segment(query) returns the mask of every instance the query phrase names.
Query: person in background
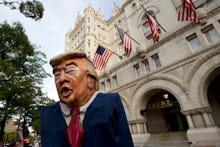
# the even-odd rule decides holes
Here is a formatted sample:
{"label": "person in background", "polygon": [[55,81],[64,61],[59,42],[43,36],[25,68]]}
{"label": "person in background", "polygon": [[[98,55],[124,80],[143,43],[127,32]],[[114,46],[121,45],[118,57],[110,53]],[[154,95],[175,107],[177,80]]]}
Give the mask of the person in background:
{"label": "person in background", "polygon": [[24,147],[29,147],[29,140],[30,139],[26,138],[23,140],[23,143]]}
{"label": "person in background", "polygon": [[37,140],[36,139],[33,143],[33,147],[39,147],[39,144]]}
{"label": "person in background", "polygon": [[85,53],[79,52],[68,52],[59,55],[51,59],[50,63],[53,69],[55,83],[60,101],[50,106],[44,106],[41,111],[41,139],[42,147],[134,147],[133,143],[124,109],[120,97],[118,93],[105,93],[99,92],[99,80],[93,65],[91,61],[87,58]]}

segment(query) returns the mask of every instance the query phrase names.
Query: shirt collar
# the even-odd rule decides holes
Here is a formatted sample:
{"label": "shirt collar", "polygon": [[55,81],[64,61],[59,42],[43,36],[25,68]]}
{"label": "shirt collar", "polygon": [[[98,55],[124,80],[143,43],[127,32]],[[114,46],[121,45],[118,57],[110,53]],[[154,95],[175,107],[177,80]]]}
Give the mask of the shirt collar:
{"label": "shirt collar", "polygon": [[[80,107],[80,112],[84,112],[85,114],[85,112],[89,106],[93,101],[97,95],[97,94],[101,92],[97,91],[91,96],[91,97],[88,102],[84,105]],[[70,110],[71,108],[67,106],[67,105],[60,101],[60,105],[61,113],[62,111],[63,115],[68,116],[70,115]]]}
{"label": "shirt collar", "polygon": [[80,112],[85,112],[89,106],[93,101],[99,92],[100,91],[96,91],[91,97],[87,103],[80,107]]}
{"label": "shirt collar", "polygon": [[67,106],[67,105],[60,101],[60,105],[61,113],[62,111],[63,115],[68,116],[70,115],[70,107]]}

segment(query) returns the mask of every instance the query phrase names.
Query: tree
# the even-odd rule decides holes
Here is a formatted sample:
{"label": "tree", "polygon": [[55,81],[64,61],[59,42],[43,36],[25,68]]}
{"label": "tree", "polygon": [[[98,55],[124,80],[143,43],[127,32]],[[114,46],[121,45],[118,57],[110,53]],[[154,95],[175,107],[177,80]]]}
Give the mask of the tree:
{"label": "tree", "polygon": [[[41,90],[44,78],[50,75],[47,74],[42,66],[45,62],[45,54],[39,51],[37,51],[35,46],[30,43],[21,24],[19,23],[13,23],[11,27],[7,22],[2,23],[4,24],[0,24],[0,81],[0,138],[0,142],[2,142],[4,133],[5,124],[7,119],[12,118],[17,118],[19,123],[25,131],[32,123],[33,125],[33,120],[36,120],[37,116],[35,114],[35,118],[32,118],[31,114],[32,115],[34,111],[36,112],[40,110],[40,106],[50,101]],[[24,132],[24,137],[30,132]],[[45,102],[42,101],[45,100]]]}
{"label": "tree", "polygon": [[20,11],[20,13],[21,13],[27,17],[29,17],[37,21],[38,20],[40,20],[43,16],[44,8],[41,2],[37,1],[38,0],[26,1],[9,1],[11,2],[3,0],[3,2],[0,2],[0,4],[7,6],[12,10],[16,9]]}

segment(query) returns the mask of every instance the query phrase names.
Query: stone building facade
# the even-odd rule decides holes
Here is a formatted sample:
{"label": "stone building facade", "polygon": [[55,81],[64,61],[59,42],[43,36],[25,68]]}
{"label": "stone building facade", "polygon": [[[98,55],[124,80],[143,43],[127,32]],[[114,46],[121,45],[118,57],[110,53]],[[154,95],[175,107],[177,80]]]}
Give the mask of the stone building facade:
{"label": "stone building facade", "polygon": [[[203,140],[220,140],[220,119],[219,115],[220,111],[220,5],[219,0],[192,0],[197,8],[197,12],[203,21],[199,24],[192,22],[177,22],[178,12],[181,4],[181,0],[124,0],[120,9],[115,3],[111,19],[105,20],[101,9],[96,11],[89,5],[84,11],[84,16],[78,15],[73,29],[66,33],[65,51],[78,50],[85,52],[92,59],[99,44],[114,52],[109,61],[104,71],[99,72],[101,90],[107,92],[117,92],[121,95],[132,135],[135,144],[146,144],[155,141],[190,141],[194,143]],[[160,35],[160,41],[157,43],[153,43],[151,34],[141,3],[161,25],[159,29]],[[115,25],[119,26],[134,39],[138,42],[136,44],[133,40],[133,48],[130,58],[125,57],[123,47],[117,31]]]}

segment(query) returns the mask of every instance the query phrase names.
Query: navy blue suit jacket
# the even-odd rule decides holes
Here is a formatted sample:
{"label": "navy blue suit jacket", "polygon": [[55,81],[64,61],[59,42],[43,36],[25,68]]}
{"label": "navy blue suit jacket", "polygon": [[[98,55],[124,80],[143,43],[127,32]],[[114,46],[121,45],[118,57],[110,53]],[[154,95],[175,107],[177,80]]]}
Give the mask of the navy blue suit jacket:
{"label": "navy blue suit jacket", "polygon": [[[99,93],[94,100],[90,105],[87,110],[83,121],[84,135],[82,145],[82,147],[134,147],[132,140],[124,110],[119,94],[115,93],[110,93],[106,94],[102,93]],[[67,125],[63,117],[60,109],[59,102],[54,104],[54,105],[43,107],[41,111],[41,139],[42,147],[70,147],[66,135],[66,131]]]}

